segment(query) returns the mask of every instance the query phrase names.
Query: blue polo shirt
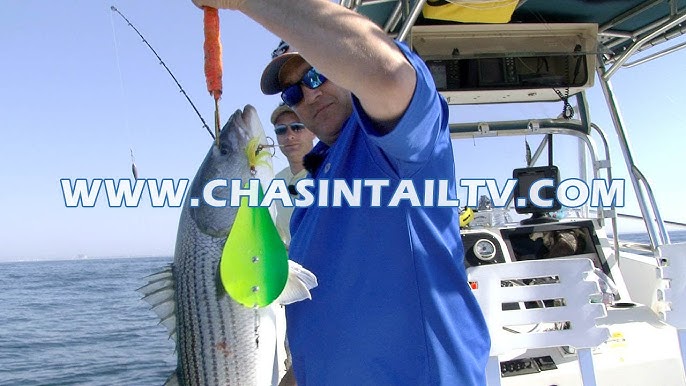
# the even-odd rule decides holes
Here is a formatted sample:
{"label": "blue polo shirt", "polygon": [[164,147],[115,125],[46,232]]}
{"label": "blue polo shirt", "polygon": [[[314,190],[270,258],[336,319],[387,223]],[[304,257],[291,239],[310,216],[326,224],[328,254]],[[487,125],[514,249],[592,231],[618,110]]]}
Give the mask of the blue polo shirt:
{"label": "blue polo shirt", "polygon": [[[438,190],[438,180],[449,180],[449,199],[457,199],[454,162],[448,127],[448,106],[437,91],[425,63],[402,44],[397,44],[417,71],[417,85],[409,107],[393,131],[385,135],[378,135],[356,99],[353,112],[331,148],[321,142],[311,151],[324,159],[310,177],[316,180],[344,179],[351,187],[355,179],[381,179],[390,181],[390,186],[381,189],[381,206],[372,207],[370,190],[363,190],[361,207],[351,207],[344,201],[340,207],[314,205],[295,209],[291,221],[292,239],[289,256],[317,275],[319,284],[312,292],[312,299],[286,306],[288,335],[295,374],[299,386],[326,385],[484,385],[490,340],[484,318],[467,282],[463,262],[463,250],[459,230],[459,216],[457,207],[414,207],[409,200],[401,200],[397,207],[388,207],[388,201],[401,180],[411,180],[419,197],[424,197],[426,180],[436,181],[434,190]],[[319,194],[315,183],[314,195]]]}

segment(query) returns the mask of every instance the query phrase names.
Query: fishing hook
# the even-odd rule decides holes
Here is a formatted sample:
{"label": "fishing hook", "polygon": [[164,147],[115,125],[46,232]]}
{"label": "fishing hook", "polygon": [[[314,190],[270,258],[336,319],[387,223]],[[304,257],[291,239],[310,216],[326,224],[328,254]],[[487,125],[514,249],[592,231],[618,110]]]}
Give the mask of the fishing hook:
{"label": "fishing hook", "polygon": [[268,148],[271,154],[270,155],[272,158],[275,157],[276,153],[275,149],[277,148],[284,147],[281,145],[277,145],[271,137],[266,137],[268,144],[259,144],[257,147],[255,155],[256,155],[260,152]]}

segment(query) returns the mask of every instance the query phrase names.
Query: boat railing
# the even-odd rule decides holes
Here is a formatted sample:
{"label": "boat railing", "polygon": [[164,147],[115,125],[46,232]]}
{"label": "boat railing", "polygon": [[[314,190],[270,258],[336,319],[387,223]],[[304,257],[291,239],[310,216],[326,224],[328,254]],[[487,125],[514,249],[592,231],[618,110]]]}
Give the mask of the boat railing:
{"label": "boat railing", "polygon": [[598,74],[600,78],[600,82],[615,129],[620,147],[637,199],[639,207],[643,216],[644,220],[653,250],[662,245],[670,244],[670,239],[663,220],[659,210],[651,187],[647,179],[635,164],[630,144],[624,128],[625,126],[622,115],[619,110],[617,100],[611,85],[610,81],[605,79],[603,75],[606,70],[605,66],[599,63],[597,69]]}
{"label": "boat railing", "polygon": [[[608,144],[601,131],[604,147],[605,159],[599,159],[598,152],[598,147],[594,139],[588,135],[586,128],[577,120],[555,119],[533,119],[529,120],[520,120],[491,122],[451,123],[449,126],[452,139],[464,139],[478,137],[495,137],[558,134],[573,136],[581,140],[586,146],[591,157],[593,178],[601,178],[600,174],[601,170],[606,170],[606,177],[611,178],[609,151]],[[610,211],[598,211],[598,218],[602,221],[606,215],[613,213],[614,207]],[[532,158],[534,161],[541,152],[540,146]],[[584,180],[587,176],[581,176]]]}
{"label": "boat railing", "polygon": [[[604,133],[597,125],[592,124],[588,126],[579,120],[557,119],[531,119],[529,120],[520,120],[489,122],[451,123],[449,126],[452,139],[464,139],[480,137],[497,137],[535,135],[542,135],[546,136],[533,154],[531,163],[533,164],[542,152],[547,143],[549,134],[574,136],[580,140],[587,148],[592,164],[592,179],[601,178],[601,171],[605,170],[605,176],[608,180],[612,179],[609,145]],[[605,220],[609,218],[612,222],[612,231],[615,236],[618,232],[616,212],[613,202],[607,209],[595,211],[600,226],[604,226]],[[599,157],[598,146],[589,133],[588,127],[597,132],[601,139],[604,156],[603,160]],[[587,177],[583,171],[579,178],[586,181]],[[615,243],[614,248],[616,255],[619,251],[619,245]]]}
{"label": "boat railing", "polygon": [[[590,128],[595,131],[602,142],[605,153],[605,158],[598,167],[606,167],[607,175],[608,180],[612,181],[612,172],[610,163],[609,144],[604,131],[595,123],[591,123]],[[620,250],[620,246],[618,234],[619,234],[617,214],[612,207],[612,212],[599,211],[602,212],[601,216],[610,218],[614,243],[613,245],[615,256],[619,256]]]}
{"label": "boat railing", "polygon": [[[586,146],[591,157],[593,178],[600,178],[600,171],[605,169],[605,176],[608,180],[612,179],[609,144],[604,132],[598,125],[591,123],[590,127],[601,139],[604,157],[600,158],[595,140],[589,135],[585,125],[581,121],[561,119],[534,119],[530,120],[520,120],[493,122],[450,123],[451,138],[458,139],[481,137],[560,134],[574,136],[580,139]],[[655,217],[654,221],[644,221],[651,237],[651,244],[650,248],[653,252],[658,245],[669,244],[669,238],[658,210],[656,200],[648,181],[635,165],[629,171],[630,179],[640,185],[643,189],[635,189],[637,201],[642,208],[648,209]],[[614,250],[618,255],[620,248],[618,233],[617,215],[615,206],[605,209],[596,211],[600,226],[604,225],[606,218],[611,220],[612,233],[614,234]],[[542,151],[542,147],[538,147],[531,160],[535,161]],[[654,238],[663,242],[654,243]]]}

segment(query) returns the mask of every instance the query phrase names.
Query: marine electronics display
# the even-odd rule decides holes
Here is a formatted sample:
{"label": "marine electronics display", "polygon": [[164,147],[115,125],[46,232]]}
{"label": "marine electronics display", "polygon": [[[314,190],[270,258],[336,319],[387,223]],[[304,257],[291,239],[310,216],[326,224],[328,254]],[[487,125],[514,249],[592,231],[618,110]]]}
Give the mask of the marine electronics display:
{"label": "marine electronics display", "polygon": [[426,63],[436,83],[438,91],[463,90],[495,90],[513,88],[550,88],[579,87],[584,85],[588,80],[587,64],[585,56],[579,55],[561,55],[557,56],[547,55],[539,55],[528,57],[477,58],[469,59],[445,59],[427,60]]}
{"label": "marine electronics display", "polygon": [[[517,184],[513,193],[516,199],[525,198],[525,205],[515,205],[516,212],[520,214],[532,214],[531,218],[520,222],[523,224],[546,222],[551,222],[556,220],[548,218],[547,214],[561,209],[561,204],[556,198],[556,190],[559,183],[559,169],[555,166],[543,166],[539,167],[518,168],[513,170],[513,178],[517,180]],[[551,203],[550,207],[539,206],[535,204],[531,198],[532,194],[537,194],[541,199]],[[540,180],[551,180],[551,184],[540,189],[533,189],[535,183]]]}
{"label": "marine electronics display", "polygon": [[596,24],[547,24],[543,25],[519,24],[507,26],[507,31],[501,30],[501,25],[474,25],[452,26],[449,30],[444,26],[415,26],[412,31],[412,46],[425,61],[435,81],[437,88],[451,104],[468,104],[521,101],[558,100],[557,90],[571,95],[593,85],[597,45],[596,40],[597,28]]}

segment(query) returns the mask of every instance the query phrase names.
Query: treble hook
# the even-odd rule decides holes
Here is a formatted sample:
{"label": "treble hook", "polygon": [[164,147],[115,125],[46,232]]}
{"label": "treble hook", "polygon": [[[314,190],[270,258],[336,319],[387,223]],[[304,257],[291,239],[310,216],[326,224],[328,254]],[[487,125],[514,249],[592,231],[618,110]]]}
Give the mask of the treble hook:
{"label": "treble hook", "polygon": [[267,141],[271,143],[267,144],[259,144],[257,147],[256,152],[256,156],[260,152],[266,149],[271,149],[271,157],[275,157],[275,148],[279,147],[277,148],[284,147],[281,145],[277,145],[271,137],[266,137]]}

